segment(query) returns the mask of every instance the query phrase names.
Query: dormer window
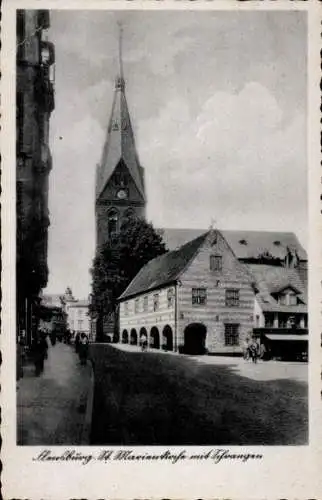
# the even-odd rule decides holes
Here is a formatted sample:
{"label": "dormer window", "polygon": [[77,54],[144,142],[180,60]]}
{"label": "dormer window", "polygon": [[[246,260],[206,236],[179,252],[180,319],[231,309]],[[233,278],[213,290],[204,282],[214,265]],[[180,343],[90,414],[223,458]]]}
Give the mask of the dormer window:
{"label": "dormer window", "polygon": [[277,240],[272,243],[276,246],[280,246],[281,244],[282,243],[278,240]]}
{"label": "dormer window", "polygon": [[278,301],[280,305],[286,305],[288,306],[297,305],[298,301],[297,295],[294,291],[290,290],[289,291],[285,291],[285,292],[280,294],[278,298]]}
{"label": "dormer window", "polygon": [[246,246],[247,245],[247,241],[245,239],[241,239],[240,241],[239,239],[239,243],[242,245]]}

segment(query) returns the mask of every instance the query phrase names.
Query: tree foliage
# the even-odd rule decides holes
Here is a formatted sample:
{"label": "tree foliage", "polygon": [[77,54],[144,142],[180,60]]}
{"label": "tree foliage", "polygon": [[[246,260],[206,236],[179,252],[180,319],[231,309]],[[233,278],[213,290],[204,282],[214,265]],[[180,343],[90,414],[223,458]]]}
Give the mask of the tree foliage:
{"label": "tree foliage", "polygon": [[152,225],[140,219],[131,219],[122,225],[119,233],[114,236],[106,243],[99,248],[93,261],[92,276],[92,288],[93,292],[92,305],[92,311],[101,314],[107,314],[115,310],[117,299],[122,293],[142,267],[152,259],[166,252],[165,246],[160,235],[155,230]]}

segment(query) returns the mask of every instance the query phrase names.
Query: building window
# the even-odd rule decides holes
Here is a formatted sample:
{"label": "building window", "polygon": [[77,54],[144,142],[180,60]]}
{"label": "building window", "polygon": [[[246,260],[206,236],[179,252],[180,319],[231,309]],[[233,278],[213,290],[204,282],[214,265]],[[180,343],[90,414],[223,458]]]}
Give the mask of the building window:
{"label": "building window", "polygon": [[136,300],[135,298],[135,302],[134,307],[135,305],[134,309],[135,307],[135,313],[138,313],[139,311],[139,298],[137,298]]}
{"label": "building window", "polygon": [[127,300],[124,304],[124,314],[127,315],[129,314],[129,304]]}
{"label": "building window", "polygon": [[210,255],[210,270],[213,271],[221,271],[222,269],[222,256],[216,255]]}
{"label": "building window", "polygon": [[153,310],[156,311],[159,309],[159,294],[154,294],[153,297]]}
{"label": "building window", "polygon": [[113,235],[113,234],[117,233],[118,229],[118,213],[115,209],[111,209],[108,214],[108,232],[109,236]]}
{"label": "building window", "polygon": [[145,296],[143,300],[143,309],[146,313],[148,310],[148,296]]}
{"label": "building window", "polygon": [[238,346],[239,344],[239,325],[237,324],[225,324],[225,345],[228,346]]}
{"label": "building window", "polygon": [[168,308],[172,308],[174,304],[174,290],[173,288],[169,288],[167,291],[167,300]]}
{"label": "building window", "polygon": [[227,289],[225,293],[225,305],[229,307],[233,307],[241,305],[240,304],[239,294],[239,290],[237,289]]}
{"label": "building window", "polygon": [[78,320],[78,329],[81,330],[82,330],[83,326],[83,320]]}
{"label": "building window", "polygon": [[206,288],[192,288],[192,305],[205,305],[207,301],[207,293]]}
{"label": "building window", "polygon": [[289,305],[297,305],[297,297],[295,293],[290,293],[289,296]]}
{"label": "building window", "polygon": [[255,320],[255,324],[257,328],[260,326],[260,316],[258,315],[256,315]]}

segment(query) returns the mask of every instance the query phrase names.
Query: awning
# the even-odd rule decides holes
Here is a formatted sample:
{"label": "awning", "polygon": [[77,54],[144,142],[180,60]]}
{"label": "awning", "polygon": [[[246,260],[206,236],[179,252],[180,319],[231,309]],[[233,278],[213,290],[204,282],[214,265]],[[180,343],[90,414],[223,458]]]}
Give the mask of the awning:
{"label": "awning", "polygon": [[268,339],[272,340],[287,341],[308,341],[308,335],[304,335],[286,334],[267,334],[265,335]]}

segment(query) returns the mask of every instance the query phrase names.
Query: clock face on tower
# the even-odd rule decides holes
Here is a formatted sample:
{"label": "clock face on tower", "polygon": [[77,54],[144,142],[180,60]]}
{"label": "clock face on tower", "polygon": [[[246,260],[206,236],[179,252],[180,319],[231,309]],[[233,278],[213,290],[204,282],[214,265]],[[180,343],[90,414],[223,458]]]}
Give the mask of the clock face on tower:
{"label": "clock face on tower", "polygon": [[127,190],[125,189],[119,189],[117,192],[117,198],[121,200],[123,200],[127,198],[128,196]]}

